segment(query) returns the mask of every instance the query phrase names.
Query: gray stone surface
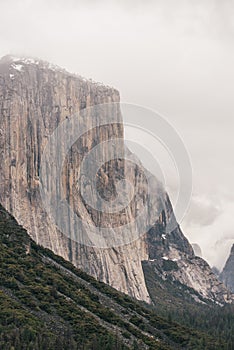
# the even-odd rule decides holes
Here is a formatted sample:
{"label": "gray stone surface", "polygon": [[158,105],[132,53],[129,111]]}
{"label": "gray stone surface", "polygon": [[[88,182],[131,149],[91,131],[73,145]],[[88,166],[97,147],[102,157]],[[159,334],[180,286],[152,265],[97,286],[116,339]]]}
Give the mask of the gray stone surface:
{"label": "gray stone surface", "polygon": [[[42,204],[39,188],[39,172],[42,154],[49,137],[61,122],[87,107],[102,103],[118,102],[120,98],[117,90],[84,79],[41,61],[6,57],[0,61],[0,163],[0,200],[3,206],[13,214],[19,223],[25,227],[36,242],[52,250],[96,278],[136,298],[150,302],[142,267],[142,261],[157,261],[175,259],[180,269],[172,277],[193,288],[206,298],[223,302],[230,298],[224,286],[220,283],[204,260],[195,257],[191,246],[178,225],[174,231],[166,234],[165,228],[170,216],[174,215],[169,198],[157,179],[139,165],[132,166],[127,161],[120,159],[108,162],[97,175],[97,186],[102,197],[111,203],[116,194],[116,184],[119,179],[127,179],[134,185],[134,197],[129,206],[117,215],[94,210],[84,203],[77,180],[80,176],[79,169],[84,156],[98,143],[115,138],[123,139],[123,126],[120,110],[116,110],[116,124],[92,129],[94,115],[86,116],[83,122],[89,125],[92,130],[79,139],[73,146],[67,156],[63,168],[62,184],[57,184],[55,179],[50,180],[49,184],[54,192],[59,191],[78,215],[90,225],[117,227],[133,220],[142,206],[146,206],[149,220],[156,217],[155,223],[149,231],[142,234],[140,225],[129,231],[130,242],[119,247],[101,248],[87,246],[70,239],[61,232],[50,219]],[[146,172],[155,196],[149,200],[146,188]],[[62,218],[69,229],[72,222],[70,216]],[[63,145],[66,141],[66,135],[60,140]],[[80,236],[85,233],[81,231],[76,234]],[[135,157],[126,150],[130,157]]]}

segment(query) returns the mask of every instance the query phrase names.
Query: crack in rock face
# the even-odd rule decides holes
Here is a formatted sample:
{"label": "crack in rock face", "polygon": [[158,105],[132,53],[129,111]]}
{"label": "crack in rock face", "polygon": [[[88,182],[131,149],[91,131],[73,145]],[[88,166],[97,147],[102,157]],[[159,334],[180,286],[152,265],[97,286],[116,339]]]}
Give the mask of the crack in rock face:
{"label": "crack in rock face", "polygon": [[[0,202],[29,233],[36,242],[52,250],[96,278],[109,284],[113,287],[138,299],[150,302],[149,293],[146,286],[142,262],[161,263],[162,258],[176,259],[181,271],[169,272],[174,278],[192,287],[205,297],[222,303],[229,298],[227,290],[222,286],[216,284],[217,280],[206,263],[196,260],[191,246],[176,222],[170,200],[161,183],[141,165],[125,146],[123,124],[120,108],[116,108],[120,100],[118,91],[114,89],[68,73],[62,69],[39,60],[11,57],[7,56],[0,61],[0,101],[1,105],[0,128],[0,159],[1,163],[0,174]],[[50,166],[62,159],[61,172],[59,178],[56,173],[45,180],[46,187],[51,193],[50,206],[55,213],[57,195],[68,203],[76,217],[82,219],[82,224],[78,227],[69,212],[63,211],[63,215],[57,215],[59,226],[54,223],[44,206],[40,190],[43,153],[52,135],[59,125],[68,125],[74,115],[79,116],[79,126],[89,129],[67,150],[66,146],[71,136],[65,132],[59,137],[60,157],[52,159]],[[124,244],[101,245],[98,241],[94,244],[86,244],[87,226],[91,230],[95,227],[107,229],[114,235],[119,227],[134,222],[142,208],[146,208],[146,217],[150,224],[148,231],[142,223],[130,227]],[[106,161],[99,166],[94,152],[93,162],[88,161],[83,175],[81,165],[85,158],[98,144],[106,142],[115,144],[115,140],[121,140],[111,150],[109,145],[103,153]],[[114,122],[96,127],[103,116],[92,107],[106,104],[116,107],[110,111]],[[85,175],[94,171],[97,194],[95,198],[90,178]],[[126,208],[124,202],[128,192],[128,181],[131,185],[129,204]],[[172,217],[175,227],[169,232],[165,229]],[[97,204],[95,209],[84,200],[85,195]],[[123,206],[118,213],[114,211],[116,203]],[[122,152],[124,157],[109,158]],[[66,229],[66,234],[60,229],[61,225]],[[201,284],[206,277],[209,282]],[[196,275],[197,283],[193,282]],[[108,208],[108,212],[102,208]]]}

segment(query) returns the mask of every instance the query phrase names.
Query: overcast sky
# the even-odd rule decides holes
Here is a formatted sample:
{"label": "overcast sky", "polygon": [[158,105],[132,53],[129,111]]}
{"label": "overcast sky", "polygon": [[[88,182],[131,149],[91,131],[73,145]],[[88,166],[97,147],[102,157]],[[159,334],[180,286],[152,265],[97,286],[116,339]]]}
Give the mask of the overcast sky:
{"label": "overcast sky", "polygon": [[[222,266],[234,239],[234,193],[233,189],[234,169],[234,136],[234,100],[233,96],[234,74],[234,0],[149,1],[125,0],[120,1],[30,0],[0,0],[0,57],[8,53],[23,55],[36,56],[60,65],[71,71],[115,87],[120,91],[122,101],[139,104],[156,110],[167,118],[181,136],[190,155],[193,168],[193,193],[190,208],[181,225],[190,241],[200,244],[204,256],[211,265]],[[173,200],[173,181],[167,186]],[[157,153],[157,146],[151,146],[152,151]],[[125,132],[131,134],[132,130]]]}

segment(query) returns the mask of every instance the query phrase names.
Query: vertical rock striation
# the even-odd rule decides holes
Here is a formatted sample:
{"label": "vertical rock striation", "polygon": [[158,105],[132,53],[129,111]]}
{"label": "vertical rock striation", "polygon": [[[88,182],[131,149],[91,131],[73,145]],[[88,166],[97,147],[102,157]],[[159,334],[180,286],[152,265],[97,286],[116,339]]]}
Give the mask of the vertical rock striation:
{"label": "vertical rock striation", "polygon": [[[178,225],[170,234],[165,232],[166,224],[173,213],[172,207],[167,194],[155,177],[150,174],[138,163],[133,166],[131,162],[118,158],[103,165],[97,173],[97,187],[101,197],[111,204],[117,193],[117,182],[127,178],[134,186],[134,197],[129,206],[116,215],[93,209],[84,202],[77,180],[82,176],[79,169],[82,161],[92,148],[101,142],[117,139],[123,139],[123,125],[119,108],[114,108],[109,112],[114,113],[115,123],[97,127],[94,119],[102,116],[87,113],[81,122],[89,126],[89,131],[75,142],[68,153],[63,165],[62,188],[57,183],[57,179],[49,180],[47,185],[54,191],[62,194],[76,214],[89,224],[102,227],[116,227],[132,221],[142,206],[147,206],[147,217],[157,217],[154,226],[147,232],[135,239],[136,235],[142,228],[138,226],[128,232],[131,238],[127,244],[117,247],[98,248],[79,243],[63,234],[50,219],[42,203],[39,188],[40,183],[39,174],[43,152],[50,136],[60,123],[89,107],[101,104],[119,102],[119,93],[115,89],[91,82],[44,62],[30,59],[15,58],[7,56],[0,61],[0,163],[0,201],[15,217],[19,223],[25,227],[36,242],[52,250],[86,272],[120,290],[138,299],[150,302],[142,266],[143,261],[155,265],[155,273],[159,274],[159,267],[165,259],[176,260],[179,267],[173,274],[173,278],[197,290],[202,296],[222,303],[229,298],[228,291],[217,280],[207,264],[201,259],[195,257],[191,246]],[[151,183],[155,195],[149,200],[146,188],[147,180]],[[73,222],[69,216],[61,218],[69,229]],[[64,145],[68,136],[64,134],[60,141]],[[131,159],[135,157],[125,150]],[[76,233],[81,236],[85,233],[81,231]],[[118,147],[124,148],[124,141]],[[86,191],[90,190],[87,183]],[[95,164],[89,164],[91,169]],[[148,173],[148,179],[143,176]]]}
{"label": "vertical rock striation", "polygon": [[[142,240],[118,249],[97,249],[76,243],[62,234],[50,220],[42,204],[39,189],[39,172],[42,154],[49,137],[59,124],[76,113],[90,106],[94,105],[119,101],[119,93],[115,89],[91,82],[41,61],[6,57],[1,60],[0,67],[0,101],[1,115],[0,119],[1,149],[0,160],[2,165],[0,171],[0,201],[28,231],[34,240],[58,254],[71,261],[76,265],[95,277],[108,283],[114,287],[134,296],[139,299],[148,300],[148,293],[145,286],[143,272],[141,266],[141,260],[147,259],[147,252],[145,244]],[[116,123],[97,129],[92,129],[92,117],[88,118],[83,122],[90,125],[91,131],[76,142],[67,157],[64,167],[64,186],[65,196],[73,207],[85,220],[106,225],[109,218],[104,215],[98,215],[85,205],[74,187],[75,180],[77,176],[76,172],[82,159],[96,143],[115,138],[123,138],[123,127],[120,113],[116,112]],[[114,170],[114,177],[123,176],[124,168],[124,162],[120,160],[113,164],[107,165],[105,171]],[[100,177],[100,183],[106,175],[103,171]],[[54,182],[50,185],[56,187]],[[133,215],[129,210],[128,215]]]}

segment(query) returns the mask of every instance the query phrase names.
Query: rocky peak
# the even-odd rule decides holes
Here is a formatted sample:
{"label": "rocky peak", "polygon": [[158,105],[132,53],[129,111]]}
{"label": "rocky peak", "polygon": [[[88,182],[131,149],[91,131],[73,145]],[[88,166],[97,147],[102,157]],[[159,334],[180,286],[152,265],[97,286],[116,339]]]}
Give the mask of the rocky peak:
{"label": "rocky peak", "polygon": [[220,278],[223,283],[234,293],[234,243],[231,248],[230,254],[228,258],[221,274],[220,273]]}

